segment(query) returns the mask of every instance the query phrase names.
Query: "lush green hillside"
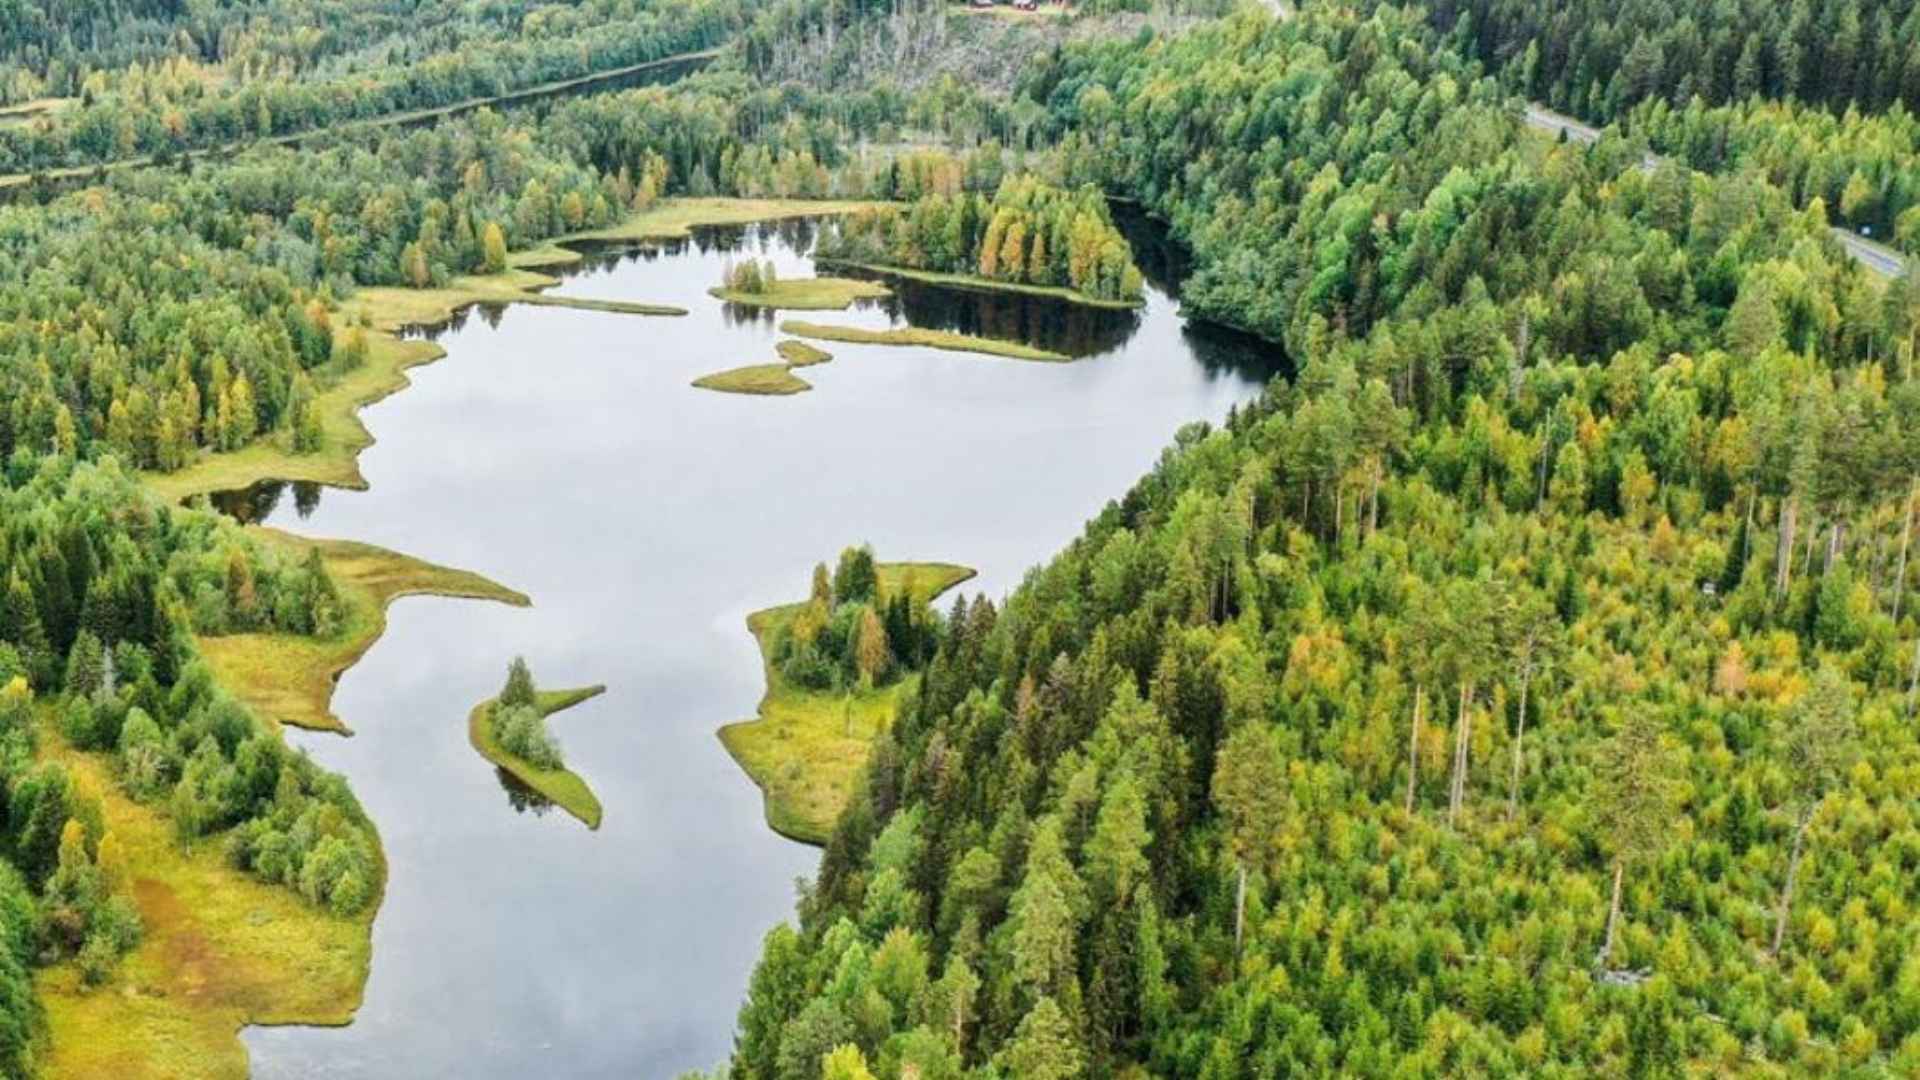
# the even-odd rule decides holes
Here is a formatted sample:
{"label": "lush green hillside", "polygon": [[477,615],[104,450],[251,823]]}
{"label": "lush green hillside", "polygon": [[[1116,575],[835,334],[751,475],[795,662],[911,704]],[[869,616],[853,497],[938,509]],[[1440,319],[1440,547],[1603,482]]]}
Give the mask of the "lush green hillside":
{"label": "lush green hillside", "polygon": [[1906,553],[1920,391],[1884,359],[1911,323],[1793,199],[1761,178],[1642,170],[1637,152],[1548,146],[1526,133],[1503,94],[1404,15],[1313,12],[1286,25],[1250,16],[1176,38],[1074,48],[1028,82],[1058,124],[1067,169],[1165,213],[1195,244],[1187,309],[1287,339],[1301,372],[1219,430],[1189,428],[1150,475],[1005,601],[956,609],[935,660],[834,835],[797,927],[772,932],[740,1018],[736,1077],[908,1076],[1645,1075],[1899,1075],[1920,1068],[1920,933],[1909,664],[1920,629]]}

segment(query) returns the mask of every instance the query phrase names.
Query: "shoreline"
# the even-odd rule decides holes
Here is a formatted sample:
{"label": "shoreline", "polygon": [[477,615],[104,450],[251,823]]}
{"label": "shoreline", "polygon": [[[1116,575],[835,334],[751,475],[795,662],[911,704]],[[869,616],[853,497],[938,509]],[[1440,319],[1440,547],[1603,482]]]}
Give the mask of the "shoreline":
{"label": "shoreline", "polygon": [[361,325],[367,336],[367,359],[315,396],[323,433],[321,448],[301,455],[281,446],[284,432],[271,433],[238,450],[202,456],[174,473],[144,472],[140,476],[150,491],[171,502],[266,481],[310,482],[350,490],[364,490],[368,484],[358,465],[359,454],[377,441],[358,416],[361,411],[410,386],[408,370],[444,359],[446,350],[434,342],[402,336],[410,331],[444,326],[466,309],[488,303],[563,306],[649,315],[686,314],[684,309],[638,302],[582,300],[541,294],[562,281],[538,269],[578,265],[587,255],[572,245],[631,244],[685,239],[695,227],[742,224],[844,213],[877,204],[867,200],[742,199],[717,197],[665,200],[615,226],[564,235],[509,255],[508,269],[496,275],[462,276],[439,288],[376,287],[361,289],[341,304],[334,317],[344,325]]}

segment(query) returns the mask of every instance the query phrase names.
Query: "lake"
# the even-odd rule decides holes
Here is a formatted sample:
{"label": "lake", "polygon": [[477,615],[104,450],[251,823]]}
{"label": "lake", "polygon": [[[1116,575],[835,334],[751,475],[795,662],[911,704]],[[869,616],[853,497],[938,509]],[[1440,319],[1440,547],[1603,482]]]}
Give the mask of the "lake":
{"label": "lake", "polygon": [[[341,680],[333,707],[357,735],[289,734],[323,764],[346,775],[380,831],[391,867],[364,1005],[349,1028],[252,1028],[244,1033],[257,1077],[666,1077],[723,1061],[763,934],[792,913],[795,879],[812,874],[819,853],[767,829],[759,792],[722,749],[715,728],[753,715],[763,687],[759,654],[743,623],[749,611],[805,597],[812,565],[865,541],[881,560],[950,560],[980,569],[967,589],[1001,597],[1146,471],[1185,422],[1220,419],[1280,369],[1278,352],[1231,334],[1184,329],[1168,281],[1153,280],[1144,309],[1124,313],[902,283],[898,296],[844,313],[795,313],[796,318],[877,328],[907,324],[1020,337],[1083,357],[1065,365],[921,349],[823,343],[835,361],[799,372],[816,389],[794,397],[735,396],[691,388],[698,375],[774,359],[775,321],[708,298],[730,259],[768,257],[784,277],[810,274],[808,223],[700,230],[690,242],[592,256],[558,288],[562,294],[680,304],[688,318],[653,318],[546,307],[479,310],[436,332],[449,357],[411,373],[415,385],[364,412],[377,441],[361,458],[368,492],[267,485],[218,499],[230,512],[311,535],[359,539],[487,575],[534,598],[530,610],[429,597],[398,601],[386,635]],[[606,683],[609,692],[551,720],[571,766],[595,788],[607,811],[598,832],[508,786],[467,743],[467,711],[497,691],[512,656],[524,654],[542,687]]]}

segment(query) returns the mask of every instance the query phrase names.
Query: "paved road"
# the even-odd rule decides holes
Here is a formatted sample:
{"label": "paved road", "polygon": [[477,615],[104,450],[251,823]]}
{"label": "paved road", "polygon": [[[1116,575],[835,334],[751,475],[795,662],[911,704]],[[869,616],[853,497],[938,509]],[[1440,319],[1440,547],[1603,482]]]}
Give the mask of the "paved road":
{"label": "paved road", "polygon": [[[1835,237],[1852,257],[1873,270],[1890,277],[1901,277],[1906,271],[1905,261],[1897,252],[1862,237],[1849,230],[1836,226],[1831,228]],[[1595,128],[1536,104],[1528,104],[1524,118],[1529,125],[1558,137],[1563,134],[1568,140],[1590,145],[1597,141],[1601,133]],[[1643,170],[1650,171],[1658,165],[1660,159],[1649,154],[1642,162]]]}

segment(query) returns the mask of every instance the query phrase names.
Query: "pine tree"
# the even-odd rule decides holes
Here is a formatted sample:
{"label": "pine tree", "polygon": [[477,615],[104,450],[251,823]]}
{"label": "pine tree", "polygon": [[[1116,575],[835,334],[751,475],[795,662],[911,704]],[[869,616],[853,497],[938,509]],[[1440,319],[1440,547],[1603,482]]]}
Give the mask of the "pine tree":
{"label": "pine tree", "polygon": [[503,231],[497,222],[489,221],[484,228],[482,236],[483,259],[482,267],[485,272],[492,274],[503,273],[507,268],[507,247]]}
{"label": "pine tree", "polygon": [[1629,708],[1601,753],[1597,764],[1594,797],[1595,819],[1603,830],[1603,840],[1612,850],[1613,876],[1611,899],[1604,939],[1594,963],[1604,970],[1611,962],[1620,912],[1623,881],[1628,868],[1654,859],[1667,842],[1676,793],[1672,759],[1662,740],[1660,723],[1647,708]]}
{"label": "pine tree", "polygon": [[1816,673],[1813,684],[1789,714],[1784,744],[1794,800],[1797,804],[1794,832],[1787,873],[1776,905],[1775,924],[1768,955],[1777,956],[1784,942],[1807,834],[1828,794],[1842,781],[1859,751],[1852,689],[1844,673],[1836,665],[1826,664]]}
{"label": "pine tree", "polygon": [[1213,799],[1227,823],[1229,849],[1233,855],[1237,874],[1235,901],[1235,951],[1238,955],[1243,941],[1247,879],[1250,868],[1264,868],[1271,863],[1285,811],[1285,774],[1275,742],[1269,732],[1256,722],[1244,724],[1227,737],[1217,756],[1212,785]]}

